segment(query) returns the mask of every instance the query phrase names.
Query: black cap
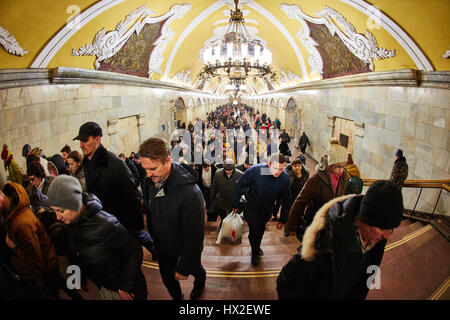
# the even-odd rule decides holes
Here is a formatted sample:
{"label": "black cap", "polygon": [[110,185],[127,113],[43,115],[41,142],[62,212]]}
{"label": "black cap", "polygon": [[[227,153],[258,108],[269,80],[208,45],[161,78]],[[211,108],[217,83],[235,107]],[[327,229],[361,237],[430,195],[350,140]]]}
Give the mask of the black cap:
{"label": "black cap", "polygon": [[369,225],[384,229],[392,229],[399,226],[402,218],[403,210],[403,200],[400,188],[391,181],[382,180],[378,180],[370,186],[363,198],[360,207],[360,220]]}
{"label": "black cap", "polygon": [[22,152],[22,156],[25,157],[28,155],[28,154],[32,149],[30,145],[29,144],[25,144],[23,147]]}
{"label": "black cap", "polygon": [[96,137],[98,136],[102,137],[102,130],[100,126],[97,123],[93,122],[85,122],[79,129],[79,134],[72,140],[85,140],[90,136]]}

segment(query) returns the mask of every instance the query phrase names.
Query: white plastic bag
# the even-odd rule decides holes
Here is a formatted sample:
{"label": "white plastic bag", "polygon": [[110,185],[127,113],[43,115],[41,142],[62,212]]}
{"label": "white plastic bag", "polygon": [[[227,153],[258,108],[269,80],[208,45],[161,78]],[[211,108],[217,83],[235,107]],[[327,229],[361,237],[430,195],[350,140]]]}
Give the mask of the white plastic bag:
{"label": "white plastic bag", "polygon": [[227,243],[232,244],[240,244],[242,241],[242,231],[243,221],[241,215],[237,213],[231,212],[227,216],[222,222],[222,226],[217,239],[216,244],[223,244]]}

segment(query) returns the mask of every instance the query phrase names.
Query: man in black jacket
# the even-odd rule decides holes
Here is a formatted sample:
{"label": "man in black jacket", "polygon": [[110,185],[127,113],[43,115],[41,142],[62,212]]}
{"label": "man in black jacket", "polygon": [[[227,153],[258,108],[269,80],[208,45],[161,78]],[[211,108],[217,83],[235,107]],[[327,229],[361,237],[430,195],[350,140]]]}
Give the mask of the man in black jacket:
{"label": "man in black jacket", "polygon": [[305,132],[304,131],[299,139],[299,144],[298,144],[301,150],[301,153],[304,154],[305,154],[305,151],[308,145],[310,145],[309,139]]}
{"label": "man in black jacket", "polygon": [[326,203],[315,215],[312,224],[307,228],[299,251],[283,268],[277,280],[277,291],[280,299],[339,299],[364,299],[372,285],[372,281],[381,264],[386,244],[396,227],[400,226],[403,210],[403,199],[400,189],[392,181],[378,180],[371,185],[365,195],[348,195],[333,199]]}
{"label": "man in black jacket", "polygon": [[220,227],[222,226],[222,222],[225,218],[233,209],[232,204],[232,199],[236,183],[237,180],[241,177],[243,173],[235,168],[234,159],[226,159],[224,164],[224,168],[217,170],[215,174],[211,190],[211,201],[213,202],[215,210],[221,219]]}
{"label": "man in black jacket", "polygon": [[72,140],[80,140],[80,147],[84,156],[83,165],[87,187],[87,191],[96,195],[100,200],[105,211],[115,216],[125,227],[146,249],[152,253],[153,259],[154,247],[153,240],[144,230],[144,223],[141,202],[142,198],[132,177],[131,172],[123,161],[113,153],[104,148],[101,143],[102,131],[101,127],[95,122],[87,122],[80,127],[78,136]]}
{"label": "man in black jacket", "polygon": [[174,300],[182,300],[183,296],[178,280],[186,280],[191,274],[195,278],[194,287],[191,293],[191,299],[196,299],[201,295],[205,287],[206,273],[201,263],[201,254],[203,249],[205,214],[204,198],[201,191],[196,183],[198,177],[195,170],[172,161],[169,145],[163,139],[154,137],[147,140],[141,145],[139,151],[142,166],[146,169],[147,173],[143,188],[144,205],[147,216],[147,223],[150,233],[154,239],[159,256],[159,267],[163,282]]}
{"label": "man in black jacket", "polygon": [[197,184],[202,192],[204,198],[206,203],[207,217],[208,221],[216,221],[217,217],[217,214],[211,204],[211,190],[214,176],[217,169],[214,165],[210,165],[210,163],[206,158],[197,169],[196,168],[198,176]]}

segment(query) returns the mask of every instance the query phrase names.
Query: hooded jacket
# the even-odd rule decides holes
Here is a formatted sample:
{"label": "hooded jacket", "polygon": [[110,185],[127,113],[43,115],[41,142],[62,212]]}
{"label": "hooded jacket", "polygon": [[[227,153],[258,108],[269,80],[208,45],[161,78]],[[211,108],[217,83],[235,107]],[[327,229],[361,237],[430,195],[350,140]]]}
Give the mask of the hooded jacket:
{"label": "hooded jacket", "polygon": [[141,208],[141,196],[133,179],[131,172],[126,165],[118,156],[107,150],[100,144],[90,161],[86,156],[83,160],[83,169],[85,174],[86,184],[88,192],[96,195],[100,200],[105,211],[113,215],[133,234],[137,231],[144,229],[144,223]]}
{"label": "hooded jacket", "polygon": [[307,228],[299,251],[283,268],[277,280],[277,288],[280,298],[285,299],[365,299],[368,292],[367,282],[369,277],[373,277],[373,271],[367,267],[380,265],[383,257],[386,240],[381,241],[368,251],[363,253],[356,223],[363,195],[347,195],[329,201],[317,212],[311,225]]}
{"label": "hooded jacket", "polygon": [[2,155],[2,159],[4,160],[5,169],[9,170],[8,171],[10,180],[19,184],[22,184],[23,180],[23,173],[21,169],[14,158],[11,152],[6,150],[7,149],[3,149]]}
{"label": "hooded jacket", "polygon": [[340,177],[337,188],[335,193],[329,175],[329,167],[326,160],[322,159],[321,163],[317,165],[315,174],[310,177],[295,200],[291,208],[287,224],[287,230],[290,232],[294,232],[300,223],[303,216],[304,216],[309,224],[313,219],[317,211],[327,202],[334,198],[344,195],[345,191],[345,186],[348,180],[347,180],[345,172]]}
{"label": "hooded jacket", "polygon": [[83,207],[80,216],[74,221],[69,226],[73,233],[76,241],[80,259],[82,262],[82,270],[86,272],[88,277],[100,288],[102,286],[114,291],[121,290],[134,293],[137,298],[146,298],[145,281],[142,274],[141,267],[143,256],[142,250],[137,240],[124,227],[116,217],[102,210],[102,205],[99,199],[95,195],[87,193],[83,193]]}
{"label": "hooded jacket", "polygon": [[177,272],[182,275],[188,276],[197,265],[203,249],[205,214],[204,198],[201,191],[196,183],[198,176],[195,170],[186,166],[173,162],[170,173],[163,185],[161,189],[157,190],[154,183],[149,178],[145,179],[143,187],[144,203],[145,210],[147,214],[147,224],[149,232],[155,242],[156,249],[163,254],[171,256],[179,257]]}
{"label": "hooded jacket", "polygon": [[7,229],[8,237],[16,244],[15,255],[29,268],[38,272],[48,272],[56,270],[58,266],[57,254],[55,249],[41,222],[37,218],[32,211],[30,205],[30,201],[26,191],[22,186],[13,182],[6,184],[11,186],[17,194],[19,199],[17,206],[6,216],[5,223]]}

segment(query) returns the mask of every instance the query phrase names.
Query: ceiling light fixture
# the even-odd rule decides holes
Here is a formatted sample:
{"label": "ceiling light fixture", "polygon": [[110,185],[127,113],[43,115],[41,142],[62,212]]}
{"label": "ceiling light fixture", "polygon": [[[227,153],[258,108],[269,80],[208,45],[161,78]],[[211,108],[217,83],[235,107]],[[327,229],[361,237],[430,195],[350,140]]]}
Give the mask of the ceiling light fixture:
{"label": "ceiling light fixture", "polygon": [[223,77],[228,78],[232,84],[238,87],[244,84],[246,79],[252,76],[254,80],[258,77],[262,78],[269,77],[272,81],[276,81],[276,72],[271,69],[272,52],[262,44],[260,40],[252,39],[244,24],[243,12],[238,7],[239,0],[234,0],[235,4],[235,11],[231,10],[231,16],[229,22],[229,26],[223,36],[218,40],[210,44],[203,52],[203,59],[204,65],[198,75],[198,78],[205,80],[210,80],[216,76],[220,82]]}

